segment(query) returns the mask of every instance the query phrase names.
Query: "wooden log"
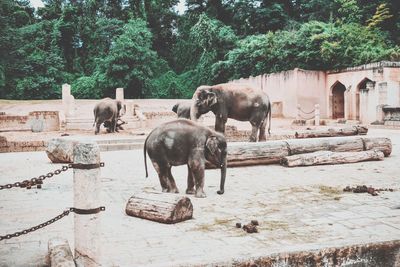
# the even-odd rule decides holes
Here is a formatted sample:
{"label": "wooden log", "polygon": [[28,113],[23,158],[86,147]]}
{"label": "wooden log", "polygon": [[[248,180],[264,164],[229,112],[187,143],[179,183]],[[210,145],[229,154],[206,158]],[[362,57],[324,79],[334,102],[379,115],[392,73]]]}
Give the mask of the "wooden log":
{"label": "wooden log", "polygon": [[171,224],[191,219],[193,215],[193,206],[189,198],[174,194],[157,192],[150,192],[146,193],[140,193],[133,196],[128,200],[126,207],[126,215],[137,217],[162,223]]}
{"label": "wooden log", "polygon": [[329,138],[323,138],[301,139],[292,139],[287,141],[290,151],[289,150],[290,155],[302,154],[306,153],[310,153],[318,151],[348,152],[351,151],[351,152],[364,151],[364,145],[363,141],[361,137],[331,137]]}
{"label": "wooden log", "polygon": [[323,151],[319,151],[311,153],[289,156],[282,158],[281,164],[288,167],[305,166],[321,165],[330,164],[339,164],[352,163],[364,161],[378,160],[382,160],[384,157],[384,153],[380,151],[374,150],[367,150],[369,151],[351,152],[341,152]]}
{"label": "wooden log", "polygon": [[387,157],[391,154],[392,150],[392,146],[391,141],[389,138],[375,137],[371,138],[367,137],[362,137],[362,138],[364,145],[364,150],[378,150],[382,152],[383,152],[384,156]]}
{"label": "wooden log", "polygon": [[[271,164],[279,163],[282,158],[288,156],[307,153],[311,153],[319,151],[346,152],[357,152],[374,149],[383,152],[386,157],[391,154],[391,142],[389,138],[377,138],[379,137],[370,138],[355,136],[350,137],[333,137],[323,138],[301,139],[292,139],[277,141],[270,141],[254,143],[236,142],[232,143],[228,143],[228,154],[227,158],[228,162],[228,167],[232,167],[256,165]],[[209,164],[207,164],[207,168],[211,168],[216,167]]]}
{"label": "wooden log", "polygon": [[360,135],[366,135],[368,131],[368,128],[364,126],[357,125],[357,126],[348,127],[344,128],[335,128],[312,130],[299,131],[295,132],[295,137],[298,138],[308,138],[329,137],[347,136]]}
{"label": "wooden log", "polygon": [[266,164],[279,163],[281,158],[289,155],[289,150],[287,144],[283,141],[266,141],[268,142],[250,143],[246,142],[242,142],[228,143],[228,156],[227,154],[228,167],[243,166],[255,165]]}

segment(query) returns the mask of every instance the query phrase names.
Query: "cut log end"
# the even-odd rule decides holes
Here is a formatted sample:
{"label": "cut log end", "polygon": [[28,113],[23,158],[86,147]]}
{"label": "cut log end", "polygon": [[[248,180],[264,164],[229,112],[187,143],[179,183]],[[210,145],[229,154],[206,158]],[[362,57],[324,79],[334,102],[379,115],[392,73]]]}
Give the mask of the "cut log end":
{"label": "cut log end", "polygon": [[189,198],[173,194],[152,192],[150,193],[144,193],[135,195],[130,198],[126,206],[126,213],[127,215],[141,218],[162,223],[171,224],[191,219],[193,215],[193,206]]}

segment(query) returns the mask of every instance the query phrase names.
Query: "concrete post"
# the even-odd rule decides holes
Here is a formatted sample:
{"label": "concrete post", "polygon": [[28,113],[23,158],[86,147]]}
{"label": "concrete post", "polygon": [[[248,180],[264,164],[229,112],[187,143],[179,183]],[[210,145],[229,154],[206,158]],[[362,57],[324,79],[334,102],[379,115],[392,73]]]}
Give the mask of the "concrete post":
{"label": "concrete post", "polygon": [[[84,267],[100,266],[101,244],[99,236],[100,236],[100,214],[83,215],[75,214],[74,219],[75,251],[75,259],[77,263],[77,266],[86,266]],[[73,172],[74,192],[74,207],[81,209],[92,209],[100,206],[100,168],[88,169],[80,169],[74,168]],[[74,145],[73,154],[73,160],[74,164],[100,164],[100,150],[98,145],[94,141],[87,141],[79,141]]]}
{"label": "concrete post", "polygon": [[315,126],[319,126],[320,124],[320,106],[319,104],[315,104]]}
{"label": "concrete post", "polygon": [[123,101],[124,99],[124,89],[122,88],[116,88],[116,100],[118,100]]}
{"label": "concrete post", "polygon": [[69,105],[71,93],[71,86],[68,84],[66,83],[62,85],[62,102],[64,114],[67,117],[69,113]]}

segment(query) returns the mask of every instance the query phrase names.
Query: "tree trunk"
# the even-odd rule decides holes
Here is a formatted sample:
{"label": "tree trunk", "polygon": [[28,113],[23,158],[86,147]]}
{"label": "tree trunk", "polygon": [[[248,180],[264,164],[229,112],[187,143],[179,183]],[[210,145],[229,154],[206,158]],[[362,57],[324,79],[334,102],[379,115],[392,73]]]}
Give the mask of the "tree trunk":
{"label": "tree trunk", "polygon": [[243,142],[228,143],[228,167],[242,166],[257,165],[266,164],[279,163],[281,158],[289,155],[288,146],[284,141],[266,141],[268,142],[250,143]]}
{"label": "tree trunk", "polygon": [[128,201],[126,208],[126,215],[137,217],[162,223],[171,224],[191,219],[193,214],[193,207],[189,198],[180,196],[175,194],[154,192],[147,193],[142,193],[132,196]]}
{"label": "tree trunk", "polygon": [[382,160],[384,157],[384,153],[380,151],[374,150],[367,150],[369,151],[351,152],[343,152],[321,151],[304,154],[289,156],[283,158],[281,162],[283,166],[291,167],[300,166],[308,166],[330,164],[339,164],[352,163],[364,161],[377,160]]}
{"label": "tree trunk", "polygon": [[368,127],[360,126],[356,126],[343,128],[334,128],[315,130],[310,130],[295,132],[295,137],[300,139],[301,138],[306,138],[327,137],[347,136],[360,135],[366,135],[368,131]]}

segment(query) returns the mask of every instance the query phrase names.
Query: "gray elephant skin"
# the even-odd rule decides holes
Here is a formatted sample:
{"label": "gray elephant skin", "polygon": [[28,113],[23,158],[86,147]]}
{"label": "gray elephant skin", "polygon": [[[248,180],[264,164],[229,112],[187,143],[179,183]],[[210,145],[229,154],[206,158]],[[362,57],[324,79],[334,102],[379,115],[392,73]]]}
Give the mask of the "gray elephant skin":
{"label": "gray elephant skin", "polygon": [[179,102],[173,106],[172,111],[176,113],[178,117],[179,118],[183,118],[190,119],[190,111],[191,103]]}
{"label": "gray elephant skin", "polygon": [[200,125],[195,122],[185,119],[178,119],[161,125],[156,128],[147,136],[144,146],[144,159],[146,174],[148,178],[146,150],[158,175],[163,192],[177,193],[179,192],[171,172],[171,167],[187,164],[188,170],[186,194],[195,194],[195,197],[206,197],[204,190],[204,177],[206,160],[221,168],[220,190],[216,192],[223,195],[226,175],[227,161],[227,145],[225,137],[221,134],[213,130]]}
{"label": "gray elephant skin", "polygon": [[250,138],[251,142],[257,142],[257,134],[259,131],[259,141],[265,141],[266,139],[265,129],[267,124],[267,118],[269,118],[269,125],[268,132],[270,135],[271,119],[271,105],[268,96],[261,90],[245,84],[226,83],[212,86],[201,86],[197,88],[193,96],[190,110],[191,114],[191,119],[195,121],[203,114],[211,111],[216,115],[215,130],[224,133],[227,119],[230,118],[240,121],[249,121],[252,126],[252,132]]}
{"label": "gray elephant skin", "polygon": [[120,116],[122,116],[125,110],[125,108],[121,101],[109,98],[105,98],[100,101],[94,108],[94,125],[96,126],[95,130],[95,134],[98,134],[100,130],[100,125],[106,122],[107,127],[109,132],[113,132],[118,131],[117,126],[117,122]]}

